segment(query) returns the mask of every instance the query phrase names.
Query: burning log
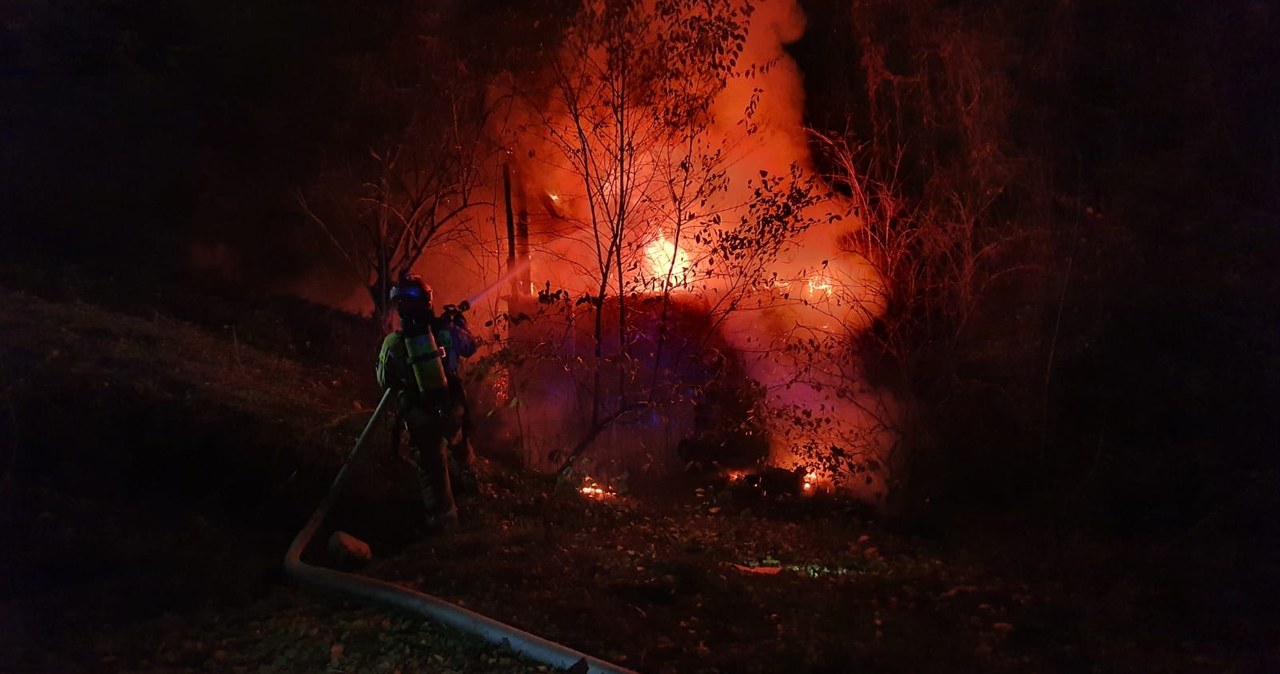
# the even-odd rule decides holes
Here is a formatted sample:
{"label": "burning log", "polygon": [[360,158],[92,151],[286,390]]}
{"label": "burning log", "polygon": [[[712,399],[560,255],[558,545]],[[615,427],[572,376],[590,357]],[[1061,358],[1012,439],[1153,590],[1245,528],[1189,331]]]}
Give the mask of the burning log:
{"label": "burning log", "polygon": [[617,497],[616,490],[610,485],[602,485],[590,477],[586,477],[579,488],[579,492],[585,496],[597,500],[603,500]]}

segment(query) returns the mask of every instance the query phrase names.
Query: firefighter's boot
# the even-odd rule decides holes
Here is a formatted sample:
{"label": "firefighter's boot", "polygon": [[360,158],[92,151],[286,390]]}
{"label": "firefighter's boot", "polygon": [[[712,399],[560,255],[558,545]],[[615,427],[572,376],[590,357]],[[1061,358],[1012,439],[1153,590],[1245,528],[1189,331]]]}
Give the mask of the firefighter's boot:
{"label": "firefighter's boot", "polygon": [[469,441],[461,432],[460,437],[456,437],[450,442],[448,450],[448,462],[452,488],[455,494],[461,496],[476,496],[479,492],[477,478],[473,466],[474,452]]}

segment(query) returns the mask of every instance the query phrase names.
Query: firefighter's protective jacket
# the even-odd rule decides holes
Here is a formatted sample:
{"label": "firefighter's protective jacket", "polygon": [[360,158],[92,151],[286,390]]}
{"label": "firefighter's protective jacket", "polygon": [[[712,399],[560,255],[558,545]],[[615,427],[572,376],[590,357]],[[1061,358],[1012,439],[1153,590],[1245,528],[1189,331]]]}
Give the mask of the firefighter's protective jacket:
{"label": "firefighter's protective jacket", "polygon": [[[376,365],[377,382],[382,389],[395,388],[404,391],[416,391],[416,384],[410,363],[403,333],[399,330],[385,336]],[[474,338],[466,328],[447,321],[438,319],[433,330],[444,351],[443,365],[448,376],[452,377],[457,374],[459,357],[469,357],[476,352],[476,344]]]}
{"label": "firefighter's protective jacket", "polygon": [[376,376],[379,386],[384,389],[393,388],[400,390],[410,390],[417,386],[413,380],[403,336],[399,330],[385,336],[376,365]]}

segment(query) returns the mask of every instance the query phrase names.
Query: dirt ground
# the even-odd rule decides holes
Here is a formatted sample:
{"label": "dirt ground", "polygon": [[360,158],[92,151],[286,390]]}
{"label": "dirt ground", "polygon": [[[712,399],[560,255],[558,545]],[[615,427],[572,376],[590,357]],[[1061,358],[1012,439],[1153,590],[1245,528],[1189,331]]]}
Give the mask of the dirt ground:
{"label": "dirt ground", "polygon": [[[662,498],[587,497],[576,488],[493,461],[483,461],[481,494],[462,500],[463,529],[449,536],[425,536],[408,467],[379,441],[353,463],[351,480],[319,540],[338,527],[371,543],[375,560],[357,572],[410,586],[640,672],[1280,672],[1274,568],[1247,536],[1217,530],[1122,536],[1028,521],[1015,513],[969,512],[927,536],[899,531],[852,504],[828,497],[773,498],[741,485],[676,481]],[[527,672],[548,670],[415,616],[287,583],[279,564],[289,541],[324,493],[372,406],[358,372],[253,347],[252,335],[232,335],[183,321],[0,291],[0,433],[4,438],[0,536],[0,672]],[[307,555],[312,562],[333,564],[318,544]]]}

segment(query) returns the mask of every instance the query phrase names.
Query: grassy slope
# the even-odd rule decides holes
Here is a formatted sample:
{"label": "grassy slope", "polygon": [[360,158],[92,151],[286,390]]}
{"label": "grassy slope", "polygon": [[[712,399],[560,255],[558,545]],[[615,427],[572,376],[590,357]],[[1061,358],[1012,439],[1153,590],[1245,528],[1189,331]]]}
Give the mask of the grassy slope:
{"label": "grassy slope", "polygon": [[[158,315],[145,319],[78,302],[58,303],[15,292],[0,292],[0,387],[2,391],[5,476],[0,517],[0,671],[277,671],[312,672],[330,665],[364,671],[512,671],[505,655],[414,618],[377,611],[281,585],[278,563],[290,538],[316,503],[370,412],[352,393],[355,375],[339,368],[307,366]],[[411,531],[411,485],[389,479],[380,457],[368,456],[361,464],[335,517],[367,535],[380,550],[395,549]]]}

